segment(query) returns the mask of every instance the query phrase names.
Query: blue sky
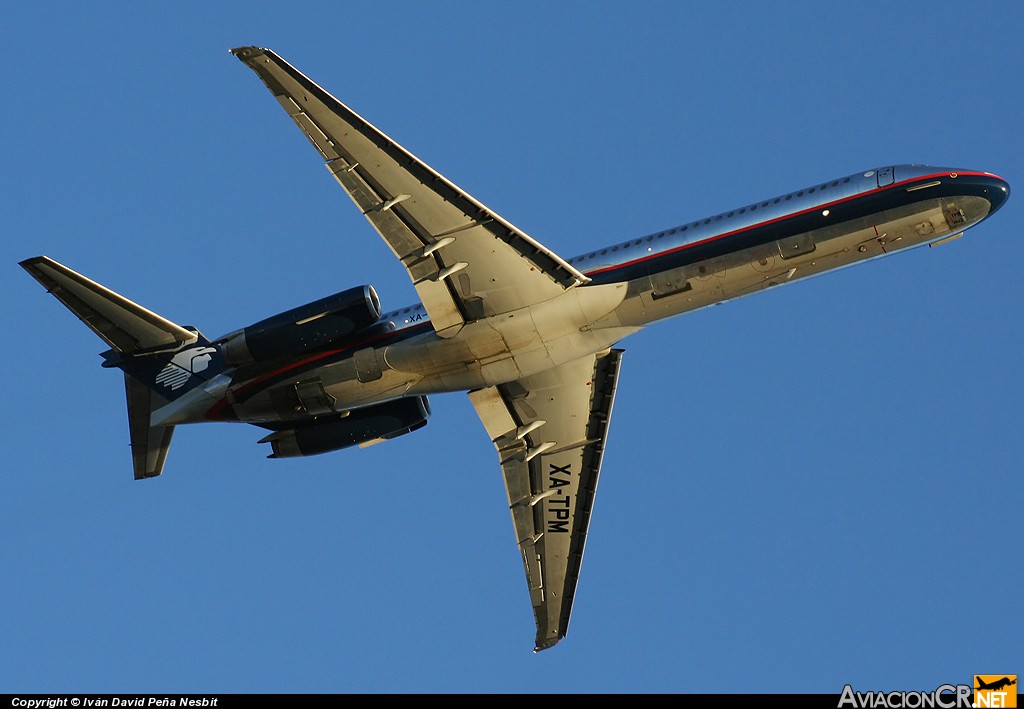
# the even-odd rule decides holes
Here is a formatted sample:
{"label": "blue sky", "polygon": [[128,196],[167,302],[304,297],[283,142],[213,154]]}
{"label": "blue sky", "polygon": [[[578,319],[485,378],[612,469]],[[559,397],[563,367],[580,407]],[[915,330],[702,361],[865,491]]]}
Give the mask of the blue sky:
{"label": "blue sky", "polygon": [[465,394],[435,397],[429,426],[387,444],[304,459],[266,460],[258,428],[222,424],[179,428],[162,478],[132,481],[121,376],[98,366],[103,345],[15,264],[46,253],[174,321],[215,336],[354,285],[373,284],[387,309],[416,301],[404,272],[257,78],[226,50],[249,43],[270,47],[462,188],[565,257],[860,170],[908,162],[986,170],[1023,185],[1024,6],[1012,2],[798,3],[394,3],[28,3],[3,9],[2,219],[5,461],[0,479],[0,692],[637,693],[648,692],[822,692],[932,689],[982,673],[1024,673],[1020,587],[1022,413],[1021,198],[1014,194],[1000,213],[948,247],[918,250],[675,319],[629,338],[570,634],[554,649],[533,655],[533,620],[495,454]]}

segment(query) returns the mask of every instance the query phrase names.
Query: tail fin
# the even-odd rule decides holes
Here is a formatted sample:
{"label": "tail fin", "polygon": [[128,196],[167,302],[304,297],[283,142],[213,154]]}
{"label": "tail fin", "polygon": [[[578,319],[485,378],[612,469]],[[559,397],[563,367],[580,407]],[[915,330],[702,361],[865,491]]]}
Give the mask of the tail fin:
{"label": "tail fin", "polygon": [[151,413],[161,405],[159,395],[126,372],[124,376],[127,404],[130,436],[134,475],[136,480],[158,476],[162,473],[174,431],[174,426],[150,426]]}
{"label": "tail fin", "polygon": [[124,371],[134,473],[136,479],[159,476],[162,472],[173,433],[174,426],[150,426],[151,413],[217,373],[224,366],[220,354],[197,330],[180,326],[144,308],[44,255],[23,261],[19,264],[113,349],[105,354],[104,367],[118,367]]}

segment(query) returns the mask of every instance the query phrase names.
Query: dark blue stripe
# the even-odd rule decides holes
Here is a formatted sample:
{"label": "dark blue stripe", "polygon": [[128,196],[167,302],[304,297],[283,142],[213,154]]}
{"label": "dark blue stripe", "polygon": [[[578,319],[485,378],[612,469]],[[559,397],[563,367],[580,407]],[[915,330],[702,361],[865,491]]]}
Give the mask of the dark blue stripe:
{"label": "dark blue stripe", "polygon": [[[938,186],[911,192],[905,190],[914,183],[904,183],[892,188],[868,192],[854,198],[832,204],[823,204],[818,208],[772,221],[751,226],[730,235],[716,238],[712,236],[694,244],[684,245],[653,257],[649,256],[625,263],[620,266],[597,270],[586,274],[592,279],[590,285],[598,285],[632,280],[774,242],[788,237],[869,217],[883,211],[942,197],[979,196],[989,200],[995,212],[1005,198],[1004,183],[998,178],[981,175],[959,176],[955,181],[943,180]],[[821,211],[827,208],[830,212],[829,217],[823,217]],[[933,181],[925,178],[922,183]]]}

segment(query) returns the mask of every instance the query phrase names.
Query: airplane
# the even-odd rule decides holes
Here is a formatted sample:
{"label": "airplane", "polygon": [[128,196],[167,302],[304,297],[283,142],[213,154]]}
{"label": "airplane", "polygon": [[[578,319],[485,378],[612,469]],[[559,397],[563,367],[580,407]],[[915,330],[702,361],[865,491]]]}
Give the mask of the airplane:
{"label": "airplane", "polygon": [[422,428],[430,417],[430,395],[466,391],[497,454],[536,624],[535,653],[552,647],[566,636],[595,498],[623,354],[621,340],[661,320],[918,246],[950,243],[997,211],[1009,197],[1008,182],[989,172],[907,164],[890,165],[856,172],[566,259],[509,222],[409,152],[268,48],[245,46],[229,51],[258,76],[322,159],[326,168],[406,269],[421,302],[385,312],[372,285],[355,286],[208,341],[196,327],[173,323],[44,255],[27,259],[20,265],[108,344],[102,365],[124,373],[134,475],[137,480],[162,474],[175,426],[210,421],[243,422],[265,430],[271,458],[307,456],[386,441]]}
{"label": "airplane", "polygon": [[984,682],[981,678],[976,676],[977,686],[975,689],[982,690],[990,690],[997,691],[1016,684],[1016,679],[1010,679],[1010,677],[1005,676],[990,683]]}

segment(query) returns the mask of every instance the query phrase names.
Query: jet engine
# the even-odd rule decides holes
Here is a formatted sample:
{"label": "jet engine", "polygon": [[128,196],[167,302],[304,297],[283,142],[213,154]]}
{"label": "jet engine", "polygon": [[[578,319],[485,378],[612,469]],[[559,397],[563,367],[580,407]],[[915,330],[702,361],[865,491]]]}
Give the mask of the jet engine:
{"label": "jet engine", "polygon": [[379,320],[381,314],[379,297],[371,285],[352,288],[276,315],[229,334],[219,340],[225,360],[233,366],[265,361],[285,356],[295,356],[327,346],[371,326]]}
{"label": "jet engine", "polygon": [[300,457],[324,453],[374,441],[391,439],[418,429],[426,425],[430,412],[429,402],[424,395],[395,400],[352,410],[342,417],[321,418],[311,422],[276,431],[261,439],[259,443],[271,443],[273,452],[268,458]]}

